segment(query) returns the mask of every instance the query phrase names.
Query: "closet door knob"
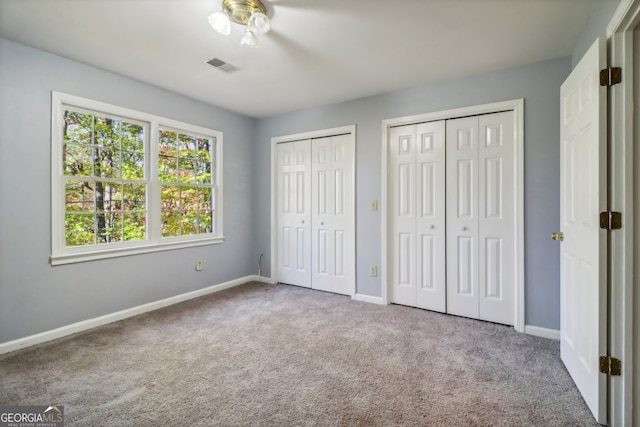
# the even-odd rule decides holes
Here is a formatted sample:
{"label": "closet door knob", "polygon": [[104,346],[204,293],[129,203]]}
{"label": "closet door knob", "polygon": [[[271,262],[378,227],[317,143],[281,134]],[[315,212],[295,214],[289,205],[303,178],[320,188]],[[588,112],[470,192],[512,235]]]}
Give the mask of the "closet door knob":
{"label": "closet door knob", "polygon": [[433,225],[430,225],[430,229],[435,229],[435,225],[431,224]]}
{"label": "closet door knob", "polygon": [[467,227],[465,226],[460,226],[460,231],[466,231],[467,229]]}

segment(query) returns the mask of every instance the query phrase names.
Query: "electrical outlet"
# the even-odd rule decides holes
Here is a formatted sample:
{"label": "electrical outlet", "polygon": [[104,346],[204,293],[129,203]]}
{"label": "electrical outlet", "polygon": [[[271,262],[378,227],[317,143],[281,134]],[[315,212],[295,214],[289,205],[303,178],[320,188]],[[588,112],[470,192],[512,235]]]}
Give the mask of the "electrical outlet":
{"label": "electrical outlet", "polygon": [[372,265],[371,267],[370,265],[370,276],[375,277],[377,276],[377,267],[376,265]]}
{"label": "electrical outlet", "polygon": [[201,259],[197,259],[196,261],[196,265],[195,267],[196,271],[202,271],[203,269],[203,261]]}

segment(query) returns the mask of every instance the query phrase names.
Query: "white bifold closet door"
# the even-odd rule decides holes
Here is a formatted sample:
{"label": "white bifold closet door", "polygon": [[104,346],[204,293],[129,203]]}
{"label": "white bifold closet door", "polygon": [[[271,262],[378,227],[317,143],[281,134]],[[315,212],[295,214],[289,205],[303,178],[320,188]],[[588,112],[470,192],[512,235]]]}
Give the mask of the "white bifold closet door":
{"label": "white bifold closet door", "polygon": [[352,134],[339,135],[277,144],[278,240],[278,282],[349,295],[355,291],[354,173],[355,141]]}
{"label": "white bifold closet door", "polygon": [[353,182],[353,170],[354,148],[352,134],[312,139],[312,288],[346,295],[350,295],[355,279],[355,264],[354,260],[355,244],[352,235],[354,205]]}
{"label": "white bifold closet door", "polygon": [[392,282],[392,302],[436,311],[445,312],[446,306],[445,215],[445,121],[395,127],[390,130],[389,165],[390,219],[390,250],[392,262],[388,276]]}
{"label": "white bifold closet door", "polygon": [[503,112],[447,121],[446,163],[447,167],[446,179],[447,193],[446,201],[447,221],[446,229],[447,249],[447,313],[512,325],[514,310],[514,222],[513,205],[514,201],[513,126],[513,112]]}
{"label": "white bifold closet door", "polygon": [[280,282],[306,287],[311,287],[311,168],[311,139],[286,143],[277,145],[277,156],[278,226],[278,278]]}

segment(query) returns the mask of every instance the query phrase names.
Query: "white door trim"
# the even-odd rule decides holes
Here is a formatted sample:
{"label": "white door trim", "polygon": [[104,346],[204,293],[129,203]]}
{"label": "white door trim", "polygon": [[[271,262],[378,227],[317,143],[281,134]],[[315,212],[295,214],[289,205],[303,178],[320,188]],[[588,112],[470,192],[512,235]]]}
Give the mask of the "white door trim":
{"label": "white door trim", "polygon": [[511,110],[514,114],[514,174],[516,181],[514,188],[514,234],[515,238],[514,309],[514,328],[520,332],[524,332],[525,327],[524,282],[524,142],[524,99],[519,99],[486,104],[398,118],[382,120],[382,161],[381,204],[383,208],[381,212],[382,221],[381,246],[381,295],[383,304],[389,304],[389,285],[387,263],[388,225],[389,217],[388,212],[387,189],[389,129],[396,126],[456,118],[473,115],[478,115]]}
{"label": "white door trim", "polygon": [[[282,143],[308,139],[320,138],[344,134],[351,134],[355,147],[356,135],[356,126],[353,125],[339,127],[312,131],[280,136],[271,138],[271,192],[270,196],[271,206],[271,261],[270,265],[271,273],[271,280],[274,284],[278,282],[278,221],[277,208],[278,204],[277,191],[277,144]],[[351,228],[353,232],[352,238],[354,250],[351,259],[356,260],[355,245],[356,240],[355,231],[356,227],[355,222],[355,202]],[[355,154],[354,152],[351,182],[352,182],[352,194],[356,195],[355,180]],[[350,295],[353,297],[356,293],[356,278],[354,269],[354,278]]]}
{"label": "white door trim", "polygon": [[[640,369],[640,354],[634,354],[634,334],[640,340],[640,330],[633,331],[634,310],[636,317],[640,315],[640,308],[636,303],[634,308],[633,281],[634,263],[638,258],[634,251],[634,221],[635,217],[633,196],[634,192],[634,158],[638,158],[638,153],[634,154],[633,103],[633,31],[640,23],[640,0],[622,0],[607,27],[607,37],[609,45],[609,66],[622,67],[623,81],[609,90],[609,115],[608,119],[609,141],[609,168],[612,172],[609,177],[609,209],[622,213],[623,229],[611,232],[610,248],[609,355],[622,360],[622,376],[610,378],[609,426],[632,426],[635,410],[636,422],[640,417],[640,408],[633,406],[634,380],[634,369]],[[635,384],[636,394],[640,389],[640,384]]]}

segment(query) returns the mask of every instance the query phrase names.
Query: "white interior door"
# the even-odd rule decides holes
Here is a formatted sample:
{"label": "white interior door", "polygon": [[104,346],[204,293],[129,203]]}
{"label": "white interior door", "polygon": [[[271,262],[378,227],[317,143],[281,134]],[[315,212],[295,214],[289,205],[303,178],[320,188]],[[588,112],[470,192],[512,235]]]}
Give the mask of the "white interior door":
{"label": "white interior door", "polygon": [[426,123],[396,127],[390,130],[389,158],[390,219],[390,252],[392,263],[389,274],[392,285],[392,302],[443,312],[446,308],[445,210],[445,149],[445,121]]}
{"label": "white interior door", "polygon": [[597,421],[602,424],[606,423],[606,375],[599,373],[599,356],[606,355],[606,330],[607,326],[606,309],[606,231],[599,229],[599,213],[606,210],[607,181],[606,176],[606,88],[599,86],[599,70],[606,67],[605,40],[597,39],[561,87],[561,231],[565,237],[561,244],[561,358]]}
{"label": "white interior door", "polygon": [[321,138],[312,140],[312,266],[312,288],[347,295],[354,293],[353,285],[355,280],[354,213],[353,176],[355,149],[353,134],[346,134],[337,136]]}
{"label": "white interior door", "polygon": [[307,287],[311,287],[311,145],[311,139],[292,142],[277,144],[278,227],[278,280],[283,283]]}
{"label": "white interior door", "polygon": [[447,198],[446,202],[447,218],[447,313],[474,318],[479,318],[478,285],[478,232],[479,228],[478,211],[478,116],[449,120],[447,121],[446,162]]}

